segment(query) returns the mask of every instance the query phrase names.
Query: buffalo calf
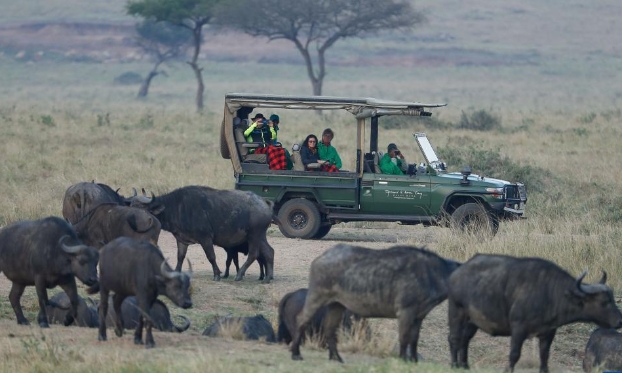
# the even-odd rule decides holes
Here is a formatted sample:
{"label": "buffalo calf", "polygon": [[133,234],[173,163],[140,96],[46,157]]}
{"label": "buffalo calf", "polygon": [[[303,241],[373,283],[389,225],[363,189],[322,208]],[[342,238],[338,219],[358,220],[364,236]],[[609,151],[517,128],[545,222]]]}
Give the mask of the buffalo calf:
{"label": "buffalo calf", "polygon": [[190,308],[192,304],[189,292],[191,274],[171,270],[158,247],[148,242],[126,237],[122,237],[114,240],[104,246],[100,252],[100,279],[97,285],[89,289],[89,293],[100,292],[99,320],[99,340],[104,342],[107,338],[106,333],[106,319],[110,291],[114,291],[113,302],[114,310],[116,315],[115,330],[116,335],[120,337],[123,333],[123,323],[121,307],[124,299],[132,295],[136,296],[138,307],[141,314],[135,331],[134,342],[138,344],[143,344],[142,333],[143,325],[146,325],[146,347],[150,348],[155,346],[152,333],[153,321],[149,316],[158,295],[165,295],[181,308]]}
{"label": "buffalo calf", "polygon": [[598,285],[583,284],[584,273],[576,279],[552,262],[538,258],[518,258],[500,255],[489,255],[477,254],[453,273],[449,280],[450,291],[448,301],[449,339],[452,367],[468,368],[468,344],[479,328],[493,336],[511,336],[508,370],[512,371],[520,357],[523,342],[530,336],[537,336],[539,340],[540,360],[540,372],[548,372],[549,351],[558,327],[575,322],[593,322],[602,327],[622,328],[622,314],[615,304],[612,291],[606,284],[606,272]]}
{"label": "buffalo calf", "polygon": [[[154,327],[160,331],[169,332],[185,332],[190,326],[190,321],[185,315],[177,315],[184,320],[184,324],[180,325],[180,326],[173,324],[170,313],[166,305],[158,299],[156,299],[150,311],[149,317],[151,318]],[[138,306],[138,302],[136,296],[131,296],[124,299],[121,307],[122,317],[122,324],[124,329],[134,330],[138,326],[140,317],[142,316],[141,312]],[[109,310],[107,317],[107,324],[115,325],[116,315],[113,308]]]}
{"label": "buffalo calf", "polygon": [[583,362],[583,369],[586,373],[590,373],[596,368],[600,368],[610,371],[622,371],[622,334],[612,329],[597,328],[591,335],[586,346],[585,354]]}
{"label": "buffalo calf", "polygon": [[41,220],[16,222],[5,227],[0,230],[0,270],[12,283],[9,299],[16,316],[18,324],[29,325],[28,320],[24,316],[20,300],[26,286],[35,286],[38,298],[40,311],[37,317],[37,321],[41,327],[49,327],[46,309],[48,302],[47,289],[60,286],[69,297],[71,305],[71,312],[67,314],[64,324],[69,326],[78,314],[78,297],[75,276],[88,286],[97,282],[97,265],[99,257],[97,249],[82,244],[73,228],[63,219],[56,217],[49,217]]}
{"label": "buffalo calf", "polygon": [[[398,246],[383,250],[375,250],[343,244],[339,244],[323,253],[311,263],[308,291],[304,307],[297,319],[297,330],[291,346],[292,360],[302,360],[299,347],[308,326],[322,307],[328,307],[323,326],[329,350],[329,359],[343,362],[337,351],[336,331],[347,308],[363,318],[397,318],[400,349],[400,358],[417,360],[417,344],[422,321],[429,312],[447,297],[449,276],[458,267],[460,263],[445,259],[427,250],[408,246]],[[407,353],[409,345],[412,352],[411,356]]]}
{"label": "buffalo calf", "polygon": [[[71,310],[71,305],[70,300],[66,293],[60,292],[53,296],[50,300],[46,309],[48,316],[49,323],[54,324],[63,324]],[[78,297],[78,313],[75,322],[76,326],[95,328],[99,326],[97,309],[94,303],[90,298],[88,299],[92,304],[92,306],[87,305],[86,301],[82,297]]]}
{"label": "buffalo calf", "polygon": [[62,204],[62,213],[64,218],[73,225],[87,214],[91,210],[95,207],[103,203],[111,203],[119,205],[128,205],[129,201],[119,194],[106,184],[91,182],[80,182],[69,187],[65,192]]}
{"label": "buffalo calf", "polygon": [[236,317],[238,318],[229,317],[221,318],[217,321],[205,329],[203,333],[204,336],[216,337],[220,335],[222,328],[232,328],[238,325],[241,327],[241,331],[245,339],[250,340],[258,340],[263,338],[268,342],[272,343],[276,342],[274,331],[270,322],[262,315],[259,314],[252,317]]}

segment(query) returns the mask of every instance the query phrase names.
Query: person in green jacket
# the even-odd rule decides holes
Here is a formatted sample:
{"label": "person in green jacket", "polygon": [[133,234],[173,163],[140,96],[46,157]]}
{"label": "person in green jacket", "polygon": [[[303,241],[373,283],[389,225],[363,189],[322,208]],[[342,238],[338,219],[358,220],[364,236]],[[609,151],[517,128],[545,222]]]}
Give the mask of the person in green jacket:
{"label": "person in green jacket", "polygon": [[331,145],[331,142],[334,137],[334,132],[330,128],[326,128],[322,134],[322,139],[318,145],[319,159],[328,161],[330,165],[334,165],[337,169],[341,169],[342,165],[342,162],[336,148]]}
{"label": "person in green jacket", "polygon": [[387,151],[379,162],[379,166],[383,174],[404,175],[408,169],[408,165],[402,153],[394,143],[390,143],[388,146]]}

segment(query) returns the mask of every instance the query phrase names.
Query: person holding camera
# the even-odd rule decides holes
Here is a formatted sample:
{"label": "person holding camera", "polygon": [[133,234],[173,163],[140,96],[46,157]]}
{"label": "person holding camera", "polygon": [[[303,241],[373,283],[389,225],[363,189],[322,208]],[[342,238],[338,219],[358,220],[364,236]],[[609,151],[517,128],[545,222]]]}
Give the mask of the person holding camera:
{"label": "person holding camera", "polygon": [[393,142],[388,145],[387,151],[384,155],[379,162],[379,166],[383,174],[404,175],[408,170],[408,164],[405,159],[404,156],[398,148]]}
{"label": "person holding camera", "polygon": [[262,143],[263,146],[271,145],[273,138],[276,138],[276,132],[273,127],[268,125],[268,120],[261,113],[257,113],[252,119],[251,117],[252,122],[250,126],[244,131],[244,135],[248,142],[253,142]]}

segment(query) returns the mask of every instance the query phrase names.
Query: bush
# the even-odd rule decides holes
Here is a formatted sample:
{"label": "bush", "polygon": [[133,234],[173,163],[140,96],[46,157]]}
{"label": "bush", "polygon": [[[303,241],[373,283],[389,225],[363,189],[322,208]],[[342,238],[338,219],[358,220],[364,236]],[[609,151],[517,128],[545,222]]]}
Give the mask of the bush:
{"label": "bush", "polygon": [[135,72],[126,72],[114,78],[114,82],[115,84],[126,85],[130,85],[141,84],[143,81],[143,77],[139,74]]}
{"label": "bush", "polygon": [[469,115],[467,115],[463,110],[461,118],[457,128],[463,129],[481,131],[488,131],[501,128],[501,121],[499,117],[491,114],[485,110],[482,109],[474,112]]}
{"label": "bush", "polygon": [[379,117],[379,127],[383,129],[402,129],[413,128],[417,131],[421,130],[421,126],[427,129],[435,129],[439,130],[451,128],[452,124],[444,121],[436,117],[420,117],[398,116]]}

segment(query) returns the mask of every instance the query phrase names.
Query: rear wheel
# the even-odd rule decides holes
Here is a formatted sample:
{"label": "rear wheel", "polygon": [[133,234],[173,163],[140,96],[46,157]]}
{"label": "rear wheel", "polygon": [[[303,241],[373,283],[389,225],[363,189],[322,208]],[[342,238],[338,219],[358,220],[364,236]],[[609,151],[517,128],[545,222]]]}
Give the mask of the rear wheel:
{"label": "rear wheel", "polygon": [[467,203],[458,207],[451,216],[451,226],[454,230],[466,233],[493,237],[497,233],[499,226],[499,222],[497,218],[491,215],[487,209],[482,204],[476,203]]}
{"label": "rear wheel", "polygon": [[284,236],[290,238],[298,238],[309,239],[314,238],[320,229],[321,219],[320,214],[315,204],[308,200],[303,198],[297,198],[288,201],[281,207],[278,213],[278,218],[280,221],[279,229]]}

